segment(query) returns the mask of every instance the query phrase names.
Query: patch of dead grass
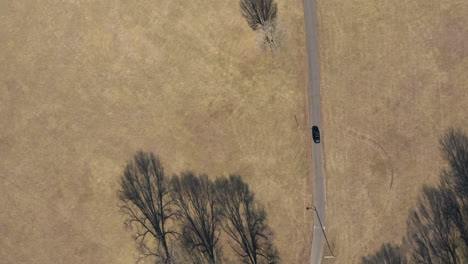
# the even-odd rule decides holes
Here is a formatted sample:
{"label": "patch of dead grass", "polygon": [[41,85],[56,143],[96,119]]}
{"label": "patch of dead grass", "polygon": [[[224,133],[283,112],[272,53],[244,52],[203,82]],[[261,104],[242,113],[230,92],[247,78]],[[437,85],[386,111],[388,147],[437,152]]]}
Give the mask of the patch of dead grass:
{"label": "patch of dead grass", "polygon": [[438,172],[442,165],[438,147],[438,137],[450,126],[468,127],[467,94],[467,66],[465,36],[467,31],[461,26],[466,19],[466,8],[463,1],[333,1],[318,1],[319,14],[321,69],[324,121],[324,137],[327,177],[327,230],[337,258],[332,263],[359,263],[362,256],[374,252],[383,242],[390,241],[398,242],[405,232],[408,210],[412,208],[423,184],[435,183],[438,179]]}
{"label": "patch of dead grass", "polygon": [[250,30],[240,14],[236,1],[194,0],[107,1],[54,1],[6,2],[2,20],[1,65],[0,166],[3,184],[0,193],[2,204],[0,216],[0,260],[13,263],[130,263],[135,253],[135,248],[118,212],[116,194],[118,179],[125,164],[137,150],[154,151],[160,155],[169,174],[189,169],[212,176],[233,173],[241,174],[267,208],[271,225],[276,234],[276,241],[284,263],[303,263],[309,255],[312,215],[303,209],[312,197],[310,183],[306,94],[305,56],[302,8],[294,2],[279,1],[279,20],[288,32],[288,42],[275,56],[266,56],[255,47],[255,33]]}

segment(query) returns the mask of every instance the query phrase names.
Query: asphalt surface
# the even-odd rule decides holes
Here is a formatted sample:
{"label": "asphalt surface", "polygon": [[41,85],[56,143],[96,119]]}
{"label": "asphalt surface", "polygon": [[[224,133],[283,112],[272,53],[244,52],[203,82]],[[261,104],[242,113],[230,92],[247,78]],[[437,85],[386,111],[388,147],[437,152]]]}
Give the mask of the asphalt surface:
{"label": "asphalt surface", "polygon": [[[319,59],[318,36],[317,17],[316,0],[304,0],[304,12],[308,61],[308,81],[309,117],[311,126],[315,125],[319,127],[321,136],[321,143],[326,135],[323,130],[321,125],[322,123],[320,98],[320,70]],[[311,143],[313,163],[313,193],[314,205],[317,211],[310,210],[314,215],[314,222],[313,237],[310,261],[311,264],[320,264],[322,260],[325,239],[323,230],[320,225],[321,220],[324,229],[326,221],[325,212],[326,207],[325,178],[323,159],[323,143],[315,144],[312,139],[312,134],[310,128]],[[317,214],[319,215],[320,221],[319,221]]]}

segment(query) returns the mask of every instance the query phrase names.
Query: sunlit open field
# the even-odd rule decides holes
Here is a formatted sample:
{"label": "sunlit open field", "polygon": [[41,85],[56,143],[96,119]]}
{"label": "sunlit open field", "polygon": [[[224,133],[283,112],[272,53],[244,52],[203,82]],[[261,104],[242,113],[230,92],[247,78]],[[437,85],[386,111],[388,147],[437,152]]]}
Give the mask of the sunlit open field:
{"label": "sunlit open field", "polygon": [[[265,204],[283,263],[306,263],[310,247],[312,214],[303,209],[312,202],[306,96],[306,63],[302,4],[296,1],[279,1],[279,19],[288,32],[287,44],[274,55],[262,53],[255,45],[255,35],[240,15],[237,1],[194,0],[86,1],[8,1],[1,1],[0,88],[0,173],[2,184],[0,188],[0,263],[132,263],[137,253],[129,232],[125,230],[117,205],[118,180],[125,164],[137,150],[153,151],[160,155],[169,175],[187,170],[208,174],[212,177],[234,173],[241,174],[255,192],[259,201]],[[395,182],[395,188],[402,183],[399,176]],[[331,180],[331,191],[339,183]],[[333,92],[325,92],[329,99]]]}
{"label": "sunlit open field", "polygon": [[[129,231],[125,230],[117,204],[118,179],[126,163],[136,150],[153,151],[160,155],[168,175],[186,170],[217,176],[235,173],[241,174],[267,209],[283,263],[308,263],[313,213],[303,210],[312,204],[312,194],[306,90],[306,60],[302,3],[295,0],[279,0],[279,20],[289,34],[285,46],[274,55],[262,53],[256,46],[255,35],[242,18],[236,1],[195,0],[87,1],[64,1],[1,1],[0,83],[0,204],[0,260],[7,263],[132,263],[137,253]],[[450,126],[468,128],[468,89],[466,33],[468,11],[462,0],[370,1],[318,0],[323,126],[327,180],[327,233],[336,258],[328,263],[359,263],[362,256],[372,253],[384,242],[398,242],[404,233],[407,213],[413,205],[422,185],[435,183],[442,164],[436,139]]]}
{"label": "sunlit open field", "polygon": [[325,149],[327,180],[327,229],[331,245],[337,258],[330,263],[344,264],[359,263],[362,256],[372,253],[384,242],[398,242],[405,233],[408,211],[413,206],[423,184],[431,184],[438,181],[438,172],[443,165],[438,148],[438,137],[450,126],[468,128],[468,75],[467,44],[467,2],[459,0],[375,1],[362,0],[350,1],[329,0],[318,1],[319,17],[323,115],[325,126],[323,130]]}

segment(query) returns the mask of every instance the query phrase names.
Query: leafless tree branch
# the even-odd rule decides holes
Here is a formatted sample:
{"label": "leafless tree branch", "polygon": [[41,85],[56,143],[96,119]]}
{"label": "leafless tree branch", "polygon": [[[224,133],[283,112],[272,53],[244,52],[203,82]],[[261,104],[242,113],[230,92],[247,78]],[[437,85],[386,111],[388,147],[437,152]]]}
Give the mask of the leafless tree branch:
{"label": "leafless tree branch", "polygon": [[[171,207],[173,203],[169,194],[169,187],[165,179],[164,170],[159,158],[152,153],[139,152],[135,154],[133,161],[128,163],[121,178],[120,188],[118,196],[121,202],[120,208],[123,213],[127,215],[126,226],[130,227],[135,224],[136,234],[134,238],[143,257],[153,256],[158,257],[162,257],[164,263],[171,263],[171,256],[169,248],[168,234],[175,234],[174,230],[167,230],[167,221],[176,217],[176,215]],[[150,234],[155,244],[152,248],[148,236]],[[158,253],[161,246],[163,254]]]}
{"label": "leafless tree branch", "polygon": [[197,263],[204,263],[213,264],[221,262],[221,254],[220,247],[218,243],[220,234],[219,225],[220,227],[220,221],[217,202],[215,196],[214,184],[209,179],[207,175],[202,175],[198,176],[191,172],[184,172],[180,177],[176,175],[172,178],[171,183],[173,190],[173,198],[179,209],[179,213],[181,217],[182,232],[181,236],[183,246],[190,251],[194,262]]}
{"label": "leafless tree branch", "polygon": [[267,217],[266,212],[262,206],[254,200],[254,195],[250,190],[247,184],[237,175],[232,175],[228,178],[219,178],[215,181],[218,202],[220,205],[221,213],[223,217],[223,223],[222,228],[234,242],[231,246],[243,263],[257,264],[264,263],[279,263],[279,256],[278,252],[271,242],[272,234],[267,224]]}

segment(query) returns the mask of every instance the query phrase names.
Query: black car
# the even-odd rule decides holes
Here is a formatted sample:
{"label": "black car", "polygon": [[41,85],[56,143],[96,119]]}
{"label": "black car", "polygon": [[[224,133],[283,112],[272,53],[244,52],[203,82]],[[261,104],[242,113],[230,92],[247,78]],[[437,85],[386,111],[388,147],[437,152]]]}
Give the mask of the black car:
{"label": "black car", "polygon": [[317,126],[313,126],[312,129],[312,137],[315,143],[320,143],[320,132],[318,127]]}

